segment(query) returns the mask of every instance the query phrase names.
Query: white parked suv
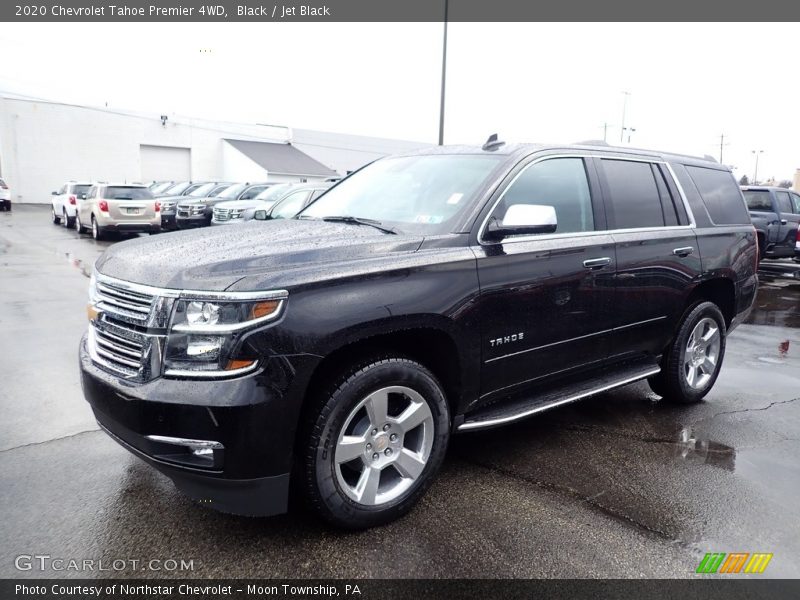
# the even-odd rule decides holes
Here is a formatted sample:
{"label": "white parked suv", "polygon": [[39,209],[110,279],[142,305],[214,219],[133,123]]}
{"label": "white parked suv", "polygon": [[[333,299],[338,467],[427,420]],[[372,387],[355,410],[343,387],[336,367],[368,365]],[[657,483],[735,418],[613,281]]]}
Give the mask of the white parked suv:
{"label": "white parked suv", "polygon": [[0,177],[0,209],[8,211],[11,211],[11,193],[6,182]]}
{"label": "white parked suv", "polygon": [[66,227],[70,228],[74,226],[76,216],[79,204],[85,196],[92,184],[88,182],[84,182],[70,181],[63,184],[58,191],[53,191],[51,200],[52,208],[52,222],[55,224],[62,224]]}

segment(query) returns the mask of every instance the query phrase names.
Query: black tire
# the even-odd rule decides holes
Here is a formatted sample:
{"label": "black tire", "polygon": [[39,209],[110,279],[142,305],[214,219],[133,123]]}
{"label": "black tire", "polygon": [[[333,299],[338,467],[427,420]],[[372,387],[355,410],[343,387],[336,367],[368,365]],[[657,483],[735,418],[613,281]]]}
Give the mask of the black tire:
{"label": "black tire", "polygon": [[[330,524],[347,529],[360,529],[388,523],[407,513],[427,490],[443,460],[449,439],[450,427],[449,409],[442,387],[430,371],[415,361],[398,357],[374,357],[355,365],[330,387],[317,402],[301,432],[302,454],[302,483],[304,495],[314,511]],[[416,478],[412,477],[408,487],[389,500],[370,505],[358,502],[349,496],[344,488],[339,474],[345,467],[337,467],[335,453],[340,434],[349,422],[354,422],[353,411],[376,391],[390,386],[401,386],[418,394],[430,410],[429,420],[424,425],[432,427],[430,450],[428,457]],[[381,450],[387,434],[392,431],[373,429],[368,416],[363,435],[368,436],[377,430],[379,436],[363,438],[375,441],[375,450]],[[390,486],[395,485],[399,471],[386,465],[380,468],[379,482],[388,477]],[[391,449],[385,449],[372,455],[374,460],[390,460]],[[367,463],[369,458],[354,458],[356,466],[366,470],[371,468]],[[402,437],[394,459],[398,460],[405,447],[405,433]],[[422,438],[420,425],[416,430],[409,428],[409,441],[415,432]]]}
{"label": "black tire", "polygon": [[52,206],[51,209],[51,215],[52,223],[57,225],[60,224],[61,220],[60,215],[59,217]]}
{"label": "black tire", "polygon": [[69,217],[66,212],[65,208],[62,217],[62,222],[65,228],[69,229],[73,227],[74,225],[74,217]]}
{"label": "black tire", "polygon": [[104,233],[101,227],[97,223],[94,215],[91,215],[91,231],[93,239],[97,241],[104,239]]}
{"label": "black tire", "polygon": [[80,220],[80,216],[78,211],[76,214],[74,226],[77,233],[82,234],[86,234],[87,230],[82,224]]}
{"label": "black tire", "polygon": [[[724,358],[727,331],[724,318],[719,308],[714,303],[705,301],[694,305],[685,312],[677,333],[664,356],[661,363],[662,371],[647,381],[654,392],[668,401],[677,403],[688,404],[701,401],[713,386],[719,374]],[[698,385],[694,386],[689,383],[687,372],[693,368],[686,361],[689,342],[695,328],[702,322],[709,324],[709,319],[716,324],[719,337],[719,346],[715,353],[714,366],[709,369],[710,373],[699,371],[701,379],[697,381]],[[698,349],[697,360],[702,360],[702,349]]]}

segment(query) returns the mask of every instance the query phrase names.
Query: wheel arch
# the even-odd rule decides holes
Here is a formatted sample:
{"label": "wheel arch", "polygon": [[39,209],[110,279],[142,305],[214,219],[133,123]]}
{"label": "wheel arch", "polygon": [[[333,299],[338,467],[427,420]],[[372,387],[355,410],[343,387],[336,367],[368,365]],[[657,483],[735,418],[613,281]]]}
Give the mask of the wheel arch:
{"label": "wheel arch", "polygon": [[717,305],[722,313],[725,320],[726,327],[730,327],[736,315],[736,285],[733,280],[727,277],[714,277],[716,278],[706,280],[698,284],[692,291],[687,299],[685,310],[699,302],[704,301],[709,301]]}

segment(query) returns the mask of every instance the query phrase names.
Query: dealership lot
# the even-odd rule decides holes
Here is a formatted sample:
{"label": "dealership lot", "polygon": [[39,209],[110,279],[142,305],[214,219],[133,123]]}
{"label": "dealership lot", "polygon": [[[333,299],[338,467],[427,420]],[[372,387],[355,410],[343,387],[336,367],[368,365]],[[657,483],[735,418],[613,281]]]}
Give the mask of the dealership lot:
{"label": "dealership lot", "polygon": [[[642,383],[552,411],[512,427],[454,437],[442,474],[411,515],[387,527],[347,534],[327,529],[299,508],[284,517],[256,520],[222,515],[192,504],[166,479],[124,451],[99,430],[82,396],[77,371],[77,343],[86,326],[86,288],[92,263],[111,242],[99,242],[49,223],[47,209],[18,206],[13,214],[0,213],[0,285],[5,310],[0,315],[0,406],[4,415],[0,429],[0,506],[5,517],[0,524],[0,575],[41,577],[58,574],[53,570],[20,572],[13,566],[18,555],[47,555],[67,559],[192,561],[193,569],[167,574],[202,577],[458,577],[691,576],[705,552],[770,552],[775,555],[764,576],[800,577],[796,558],[800,549],[800,353],[800,269],[790,262],[764,264],[757,306],[749,321],[731,336],[720,380],[703,404],[685,407],[664,404]],[[98,573],[149,576],[166,574],[126,563],[125,570]]]}

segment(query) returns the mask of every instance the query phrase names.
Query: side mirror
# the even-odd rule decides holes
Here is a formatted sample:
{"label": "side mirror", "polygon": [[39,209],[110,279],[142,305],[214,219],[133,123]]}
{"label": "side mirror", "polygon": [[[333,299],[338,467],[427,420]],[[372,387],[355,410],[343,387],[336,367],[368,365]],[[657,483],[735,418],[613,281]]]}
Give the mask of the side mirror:
{"label": "side mirror", "polygon": [[52,190],[51,195],[55,196],[59,194],[58,193],[57,191],[53,191]]}
{"label": "side mirror", "polygon": [[270,218],[269,217],[266,210],[260,209],[262,210],[256,210],[254,213],[254,219],[257,220],[267,220]]}
{"label": "side mirror", "polygon": [[516,204],[509,207],[501,221],[494,219],[489,223],[486,232],[487,239],[494,240],[501,240],[509,236],[522,235],[553,233],[557,230],[557,219],[555,207],[547,205],[536,205]]}

